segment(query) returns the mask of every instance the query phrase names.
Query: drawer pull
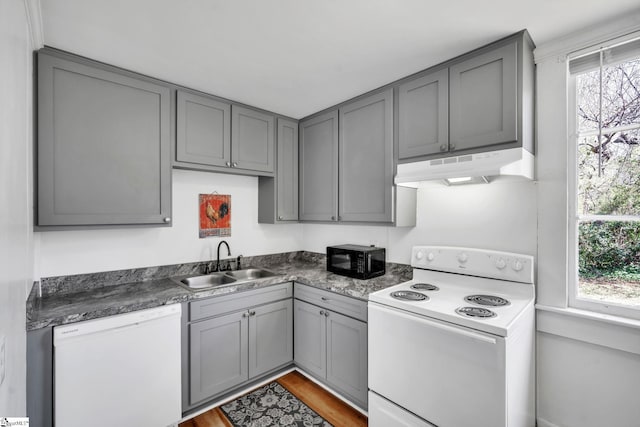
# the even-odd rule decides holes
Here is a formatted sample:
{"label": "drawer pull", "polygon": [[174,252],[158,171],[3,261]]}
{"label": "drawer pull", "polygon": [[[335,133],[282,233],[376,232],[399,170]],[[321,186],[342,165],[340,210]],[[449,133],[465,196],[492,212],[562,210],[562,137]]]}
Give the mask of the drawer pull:
{"label": "drawer pull", "polygon": [[322,301],[330,301],[330,299],[323,296],[321,298]]}
{"label": "drawer pull", "polygon": [[320,310],[319,314],[322,315],[326,314],[325,313],[324,310]]}

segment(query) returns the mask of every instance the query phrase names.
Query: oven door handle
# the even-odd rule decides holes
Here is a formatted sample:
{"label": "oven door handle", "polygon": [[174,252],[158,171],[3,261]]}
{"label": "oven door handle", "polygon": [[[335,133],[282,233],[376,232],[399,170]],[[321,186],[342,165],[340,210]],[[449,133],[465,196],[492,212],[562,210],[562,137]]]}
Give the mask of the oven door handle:
{"label": "oven door handle", "polygon": [[[431,327],[471,338],[483,342],[495,345],[498,341],[496,339],[486,335],[474,332],[454,326],[450,326],[434,319],[430,319],[410,314],[394,308],[382,306],[375,303],[369,302],[369,310],[382,312],[386,315],[400,316],[408,319],[414,321],[426,324]],[[370,313],[368,317],[372,317]]]}
{"label": "oven door handle", "polygon": [[496,339],[477,333],[470,331],[464,330],[457,327],[451,326],[446,325],[438,322],[429,322],[429,325],[439,329],[465,336],[476,340],[492,344],[496,344]]}

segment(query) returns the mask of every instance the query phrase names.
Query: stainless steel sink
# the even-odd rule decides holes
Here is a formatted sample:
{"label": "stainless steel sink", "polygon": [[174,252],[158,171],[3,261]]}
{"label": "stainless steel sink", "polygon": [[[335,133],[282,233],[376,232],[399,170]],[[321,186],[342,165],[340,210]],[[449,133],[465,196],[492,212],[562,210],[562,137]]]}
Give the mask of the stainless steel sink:
{"label": "stainless steel sink", "polygon": [[194,289],[204,289],[236,282],[236,279],[228,276],[223,273],[222,272],[205,275],[190,277],[180,280],[179,283],[185,285],[189,288]]}
{"label": "stainless steel sink", "polygon": [[258,268],[251,268],[241,269],[242,270],[229,271],[224,274],[238,280],[249,280],[265,278],[272,277],[280,274],[267,270]]}
{"label": "stainless steel sink", "polygon": [[174,277],[172,280],[178,284],[190,290],[204,290],[220,286],[276,276],[281,274],[267,270],[253,267],[249,267],[244,269],[232,271],[221,272],[217,272],[209,274],[189,277]]}

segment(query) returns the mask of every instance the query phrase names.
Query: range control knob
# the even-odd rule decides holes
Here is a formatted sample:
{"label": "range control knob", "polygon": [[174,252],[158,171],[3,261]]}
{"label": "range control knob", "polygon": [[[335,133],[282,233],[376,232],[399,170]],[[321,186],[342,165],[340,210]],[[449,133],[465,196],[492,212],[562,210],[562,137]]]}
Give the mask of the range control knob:
{"label": "range control knob", "polygon": [[512,269],[517,272],[521,271],[523,269],[523,265],[521,261],[519,260],[515,260],[512,264]]}
{"label": "range control knob", "polygon": [[495,265],[500,271],[506,267],[506,261],[502,258],[500,258],[496,261]]}
{"label": "range control knob", "polygon": [[435,258],[435,254],[433,252],[429,252],[427,256],[427,260],[429,261],[433,261]]}
{"label": "range control knob", "polygon": [[468,258],[468,255],[465,253],[463,252],[459,254],[457,258],[459,262],[463,264],[467,262]]}
{"label": "range control knob", "polygon": [[420,250],[416,252],[415,257],[417,260],[421,260],[424,256],[424,252],[421,250]]}

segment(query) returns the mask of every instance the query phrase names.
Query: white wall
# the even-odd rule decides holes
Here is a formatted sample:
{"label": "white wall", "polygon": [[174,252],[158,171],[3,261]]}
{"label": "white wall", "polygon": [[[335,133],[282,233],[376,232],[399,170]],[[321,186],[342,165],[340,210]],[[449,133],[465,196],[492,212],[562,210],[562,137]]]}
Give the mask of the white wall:
{"label": "white wall", "polygon": [[[180,170],[173,170],[172,227],[160,227],[100,230],[36,232],[36,277],[56,276],[209,260],[216,256],[216,248],[221,239],[229,243],[233,257],[241,254],[247,256],[300,250],[302,238],[302,224],[264,225],[257,222],[258,191],[257,178],[244,176]],[[231,195],[231,237],[223,239],[214,237],[199,239],[198,234],[198,195],[215,192]]]}
{"label": "white wall", "polygon": [[32,283],[32,211],[31,195],[32,181],[31,151],[32,143],[32,80],[32,47],[25,6],[22,1],[0,1],[0,95],[0,173],[0,344],[4,339],[6,355],[6,377],[0,388],[0,416],[26,416],[26,363],[25,296],[26,290]]}
{"label": "white wall", "polygon": [[305,224],[303,249],[323,253],[327,245],[346,243],[365,244],[375,244],[386,248],[388,261],[409,264],[410,260],[411,246],[422,244],[473,247],[508,251],[532,255],[536,254],[536,192],[536,183],[531,181],[515,181],[500,180],[487,184],[481,184],[447,187],[443,185],[430,185],[418,189],[416,226],[411,228],[349,225],[319,225]]}
{"label": "white wall", "polygon": [[537,411],[539,425],[543,427],[564,427],[637,426],[640,419],[640,408],[636,386],[640,380],[640,322],[596,315],[567,307],[568,262],[568,219],[567,160],[568,147],[567,106],[567,54],[602,42],[610,38],[640,29],[640,13],[620,20],[593,27],[589,32],[573,35],[536,49],[537,74],[538,192],[538,304],[545,306],[538,310],[537,361],[538,380],[537,389],[538,400]]}

